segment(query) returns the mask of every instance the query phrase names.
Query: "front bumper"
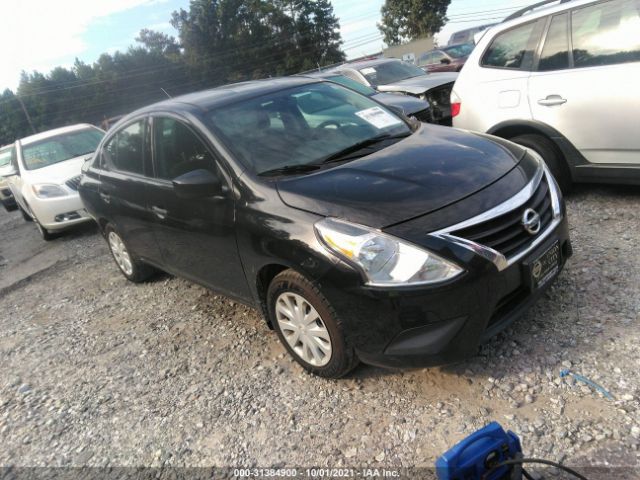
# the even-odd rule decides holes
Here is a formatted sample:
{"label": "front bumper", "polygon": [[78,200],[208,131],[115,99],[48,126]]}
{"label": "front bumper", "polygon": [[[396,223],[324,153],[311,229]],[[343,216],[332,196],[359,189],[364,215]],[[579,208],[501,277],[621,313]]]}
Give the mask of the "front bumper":
{"label": "front bumper", "polygon": [[64,197],[45,199],[34,198],[29,201],[29,207],[41,225],[48,230],[54,231],[68,228],[77,224],[93,220],[86,211],[82,202],[78,194],[76,193]]}
{"label": "front bumper", "polygon": [[[564,217],[543,242],[521,259],[502,270],[479,254],[466,263],[471,269],[464,277],[446,286],[405,290],[378,290],[369,288],[347,289],[323,284],[323,289],[345,326],[345,333],[350,344],[354,346],[360,359],[365,363],[388,367],[421,367],[454,363],[474,355],[481,344],[505,328],[524,313],[551,285],[572,253],[567,221]],[[554,278],[539,289],[531,290],[526,264],[546,251],[557,240],[560,245],[560,268]]]}

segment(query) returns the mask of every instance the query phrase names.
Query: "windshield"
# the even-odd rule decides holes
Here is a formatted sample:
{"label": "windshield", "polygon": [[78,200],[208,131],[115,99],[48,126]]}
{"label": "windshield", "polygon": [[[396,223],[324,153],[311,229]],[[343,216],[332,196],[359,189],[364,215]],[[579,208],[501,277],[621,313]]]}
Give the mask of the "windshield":
{"label": "windshield", "polygon": [[374,89],[367,86],[343,75],[335,75],[337,76],[327,77],[327,81],[328,80],[338,83],[358,92],[369,97],[377,93]]}
{"label": "windshield", "polygon": [[0,150],[0,167],[3,167],[8,165],[11,161],[12,157],[12,153],[13,147],[11,146],[1,149]]}
{"label": "windshield", "polygon": [[77,157],[93,153],[104,135],[103,131],[93,128],[88,128],[83,130],[79,130],[47,138],[43,140],[28,144],[22,147],[22,156],[25,168],[28,170],[34,170],[48,166]]}
{"label": "windshield", "polygon": [[469,56],[474,49],[474,45],[470,44],[464,44],[443,48],[442,50],[450,56],[455,59]]}
{"label": "windshield", "polygon": [[212,110],[207,116],[210,126],[222,139],[231,151],[249,168],[258,174],[284,168],[317,165],[340,152],[381,136],[408,135],[411,131],[406,123],[390,111],[366,97],[339,85],[323,82],[287,89]]}
{"label": "windshield", "polygon": [[364,68],[359,71],[367,80],[372,86],[385,85],[395,83],[402,80],[419,76],[426,75],[424,71],[416,66],[405,62],[397,61],[390,61],[392,62],[383,63],[373,66]]}

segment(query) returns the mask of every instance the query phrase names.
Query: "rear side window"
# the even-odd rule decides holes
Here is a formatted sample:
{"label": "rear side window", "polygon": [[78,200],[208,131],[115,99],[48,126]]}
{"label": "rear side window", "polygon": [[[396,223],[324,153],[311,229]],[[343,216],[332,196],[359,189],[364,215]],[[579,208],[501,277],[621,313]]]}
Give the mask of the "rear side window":
{"label": "rear side window", "polygon": [[503,68],[510,69],[530,69],[533,61],[533,51],[539,38],[541,31],[541,27],[544,21],[535,21],[511,29],[501,33],[496,36],[482,58],[481,65],[485,67]]}
{"label": "rear side window", "polygon": [[145,123],[143,119],[131,124],[120,130],[108,141],[103,150],[104,163],[111,168],[119,171],[144,175],[144,163],[143,152]]}
{"label": "rear side window", "polygon": [[214,159],[205,145],[188,126],[177,120],[169,117],[156,117],[153,121],[155,156],[156,178],[171,180],[184,174],[199,169],[205,169],[217,176]]}
{"label": "rear side window", "polygon": [[572,31],[574,66],[583,67],[600,66],[640,61],[640,0],[614,0],[574,10],[572,14]]}
{"label": "rear side window", "polygon": [[569,67],[568,27],[567,23],[568,17],[567,12],[553,17],[549,28],[541,55],[538,68],[539,71],[547,71],[565,69]]}

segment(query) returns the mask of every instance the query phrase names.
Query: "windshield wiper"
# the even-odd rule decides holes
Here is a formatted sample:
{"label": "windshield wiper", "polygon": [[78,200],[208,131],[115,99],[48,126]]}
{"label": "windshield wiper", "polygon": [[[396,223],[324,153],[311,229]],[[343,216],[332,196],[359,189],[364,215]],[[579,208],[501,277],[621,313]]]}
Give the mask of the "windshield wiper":
{"label": "windshield wiper", "polygon": [[300,164],[298,165],[289,165],[262,172],[258,175],[264,176],[291,175],[293,174],[306,173],[317,170],[321,167],[316,164]]}
{"label": "windshield wiper", "polygon": [[359,142],[326,157],[322,161],[323,164],[355,158],[365,155],[351,155],[371,146],[386,140],[400,138],[404,138],[410,135],[412,133],[394,134],[382,134],[363,141]]}

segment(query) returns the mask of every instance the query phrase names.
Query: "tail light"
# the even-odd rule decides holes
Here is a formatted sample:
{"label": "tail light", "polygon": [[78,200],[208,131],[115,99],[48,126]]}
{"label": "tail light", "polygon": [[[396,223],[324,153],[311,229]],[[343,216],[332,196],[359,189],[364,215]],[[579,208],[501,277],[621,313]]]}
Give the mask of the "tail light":
{"label": "tail light", "polygon": [[455,117],[459,115],[461,111],[461,101],[457,94],[453,91],[452,91],[450,99],[451,107],[451,113],[452,117]]}

